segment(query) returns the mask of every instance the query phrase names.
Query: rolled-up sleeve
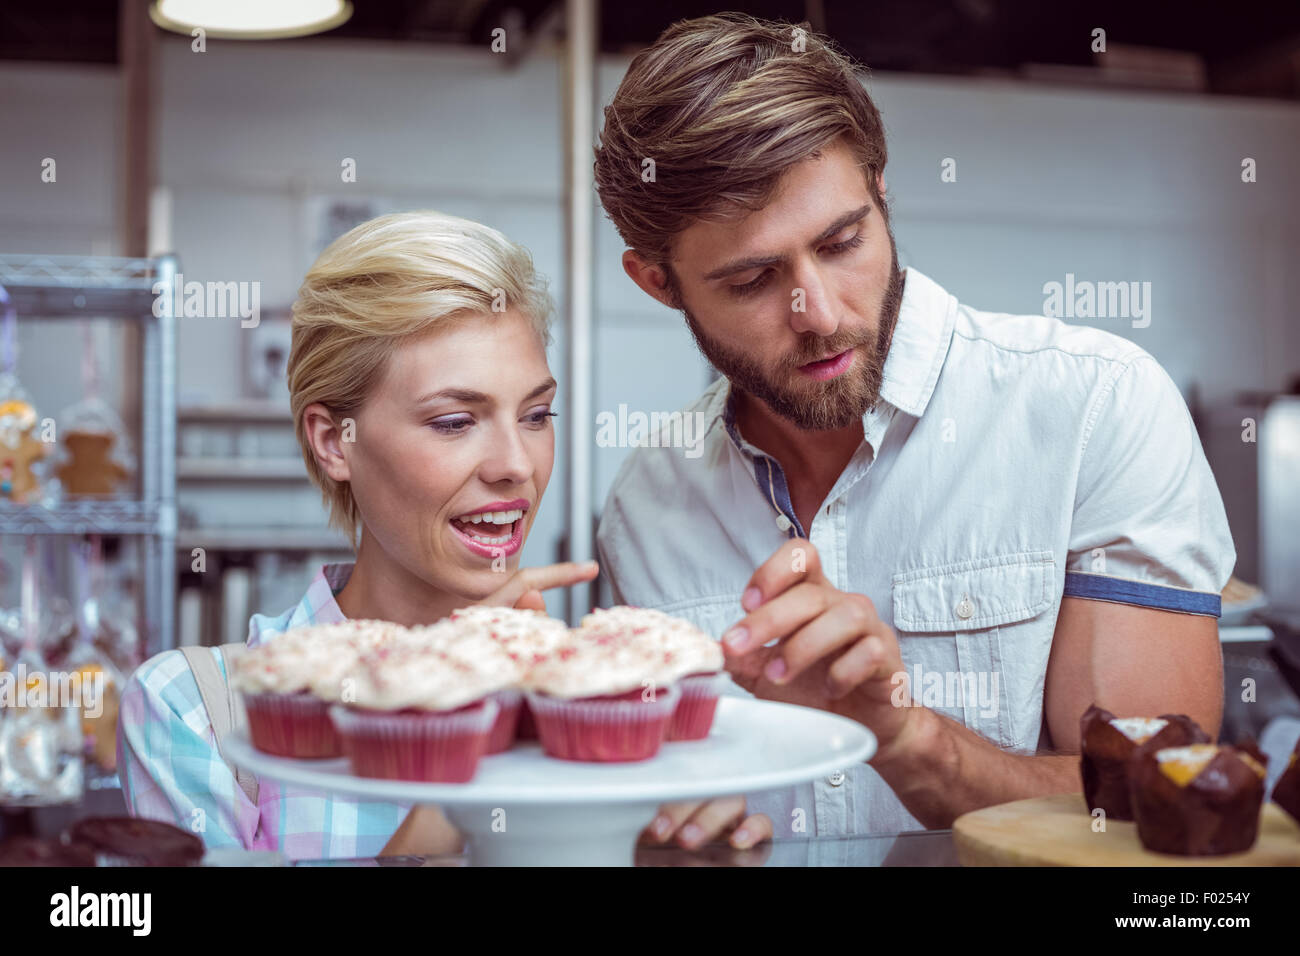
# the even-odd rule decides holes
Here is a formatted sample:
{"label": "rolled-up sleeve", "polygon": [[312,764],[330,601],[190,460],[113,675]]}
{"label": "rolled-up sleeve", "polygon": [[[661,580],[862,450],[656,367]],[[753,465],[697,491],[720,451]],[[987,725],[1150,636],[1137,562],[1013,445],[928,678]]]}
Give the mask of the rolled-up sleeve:
{"label": "rolled-up sleeve", "polygon": [[164,821],[198,834],[208,847],[242,847],[246,849],[274,849],[259,838],[259,808],[249,800],[217,749],[212,727],[189,665],[180,651],[170,650],[149,659],[133,673],[122,693],[118,726],[118,770],[127,809],[131,815]]}
{"label": "rolled-up sleeve", "polygon": [[1114,602],[1216,617],[1220,614],[1220,592],[1235,566],[1236,558],[1223,502],[1187,407],[1173,382],[1155,360],[1144,353],[1118,369],[1093,403],[1086,428],[1069,543],[1064,596]]}

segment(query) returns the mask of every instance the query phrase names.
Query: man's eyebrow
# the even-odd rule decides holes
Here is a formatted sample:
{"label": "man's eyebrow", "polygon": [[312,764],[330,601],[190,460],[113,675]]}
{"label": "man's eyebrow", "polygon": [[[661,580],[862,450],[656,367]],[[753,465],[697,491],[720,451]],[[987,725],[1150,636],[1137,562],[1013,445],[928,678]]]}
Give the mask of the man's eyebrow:
{"label": "man's eyebrow", "polygon": [[846,227],[864,218],[872,209],[872,204],[868,203],[841,216],[818,236],[814,242],[822,242],[834,235]]}
{"label": "man's eyebrow", "polygon": [[759,268],[777,264],[783,261],[783,256],[767,256],[765,257],[754,257],[738,260],[734,260],[706,274],[703,278],[707,281],[723,278],[733,274],[755,268]]}
{"label": "man's eyebrow", "polygon": [[[447,399],[467,403],[485,404],[491,401],[492,397],[485,393],[472,389],[452,387],[421,395],[416,401],[415,405],[422,405],[437,399]],[[524,397],[524,401],[530,400],[542,394],[556,386],[556,379],[548,377],[546,380],[533,389]]]}
{"label": "man's eyebrow", "polygon": [[[702,277],[706,281],[720,279],[736,273],[778,264],[784,260],[782,256],[761,256],[731,261],[718,268],[711,271]],[[872,204],[868,203],[856,209],[841,215],[814,240],[814,244],[822,242],[839,232],[847,226],[864,218],[872,209]]]}

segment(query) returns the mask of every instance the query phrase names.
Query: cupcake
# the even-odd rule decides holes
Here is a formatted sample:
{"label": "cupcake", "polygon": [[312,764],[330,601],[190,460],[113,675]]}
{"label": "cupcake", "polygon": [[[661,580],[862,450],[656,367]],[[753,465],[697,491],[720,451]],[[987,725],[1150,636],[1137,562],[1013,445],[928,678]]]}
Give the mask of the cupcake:
{"label": "cupcake", "polygon": [[1298,741],[1274,787],[1271,799],[1300,824],[1300,738]]}
{"label": "cupcake", "polygon": [[1207,742],[1184,746],[1138,751],[1130,772],[1133,811],[1141,844],[1148,850],[1183,856],[1201,856],[1245,852],[1256,842],[1264,793],[1265,767],[1244,751]]}
{"label": "cupcake", "polygon": [[91,817],[75,822],[62,835],[62,842],[71,847],[92,852],[97,866],[198,866],[205,852],[202,840],[194,834],[162,821],[132,817]]}
{"label": "cupcake", "polygon": [[571,760],[608,762],[645,760],[657,753],[665,737],[681,692],[675,682],[681,671],[676,665],[666,661],[663,649],[652,642],[637,640],[621,632],[579,628],[574,630],[567,644],[533,669],[527,677],[527,697],[544,751],[554,757]]}
{"label": "cupcake", "polygon": [[[538,611],[501,607],[473,606],[454,611],[449,618],[459,633],[481,633],[501,645],[507,655],[521,667],[521,681],[526,681],[529,672],[567,642],[570,630],[564,623]],[[487,753],[494,754],[508,750],[516,739],[536,739],[536,728],[522,691],[515,686],[497,692],[495,696],[500,710],[492,731]]]}
{"label": "cupcake", "polygon": [[1094,704],[1081,717],[1081,772],[1085,798],[1090,811],[1101,807],[1110,819],[1129,821],[1133,819],[1130,796],[1129,771],[1134,753],[1142,747],[1158,748],[1209,742],[1209,736],[1186,715],[1167,714],[1156,717],[1136,717],[1116,718],[1114,714]]}
{"label": "cupcake", "polygon": [[355,693],[328,710],[355,775],[364,777],[439,782],[466,782],[473,778],[480,758],[485,754],[500,707],[495,694],[516,684],[522,671],[495,641],[481,634],[459,633],[452,622],[444,621],[426,628],[419,628],[361,654],[355,669]]}
{"label": "cupcake", "polygon": [[248,718],[250,738],[255,748],[272,755],[305,759],[333,758],[342,755],[341,743],[327,713],[330,703],[339,699],[346,688],[345,680],[363,651],[393,638],[404,629],[385,621],[352,620],[292,629],[246,651],[234,664],[234,686],[241,691]]}
{"label": "cupcake", "polygon": [[672,741],[704,739],[711,728],[718,698],[729,679],[724,669],[723,653],[717,641],[687,621],[656,610],[624,606],[616,607],[596,610],[584,618],[578,630],[592,635],[609,634],[619,635],[660,651],[669,678],[678,684],[681,696],[667,730],[666,739]]}

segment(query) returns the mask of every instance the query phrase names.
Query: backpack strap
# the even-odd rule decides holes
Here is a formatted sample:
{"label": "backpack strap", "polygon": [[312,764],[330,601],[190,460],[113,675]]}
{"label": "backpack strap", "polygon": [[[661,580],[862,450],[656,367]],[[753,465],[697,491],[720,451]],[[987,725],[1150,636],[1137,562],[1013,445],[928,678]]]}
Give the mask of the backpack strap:
{"label": "backpack strap", "polygon": [[[213,647],[195,645],[180,648],[190,667],[211,722],[219,753],[230,768],[241,788],[256,807],[258,800],[259,785],[256,777],[249,771],[230,762],[224,755],[223,741],[228,732],[246,727],[246,715],[230,681],[223,677],[212,654]],[[247,648],[244,643],[224,644],[218,648],[226,674],[230,675],[234,660]]]}

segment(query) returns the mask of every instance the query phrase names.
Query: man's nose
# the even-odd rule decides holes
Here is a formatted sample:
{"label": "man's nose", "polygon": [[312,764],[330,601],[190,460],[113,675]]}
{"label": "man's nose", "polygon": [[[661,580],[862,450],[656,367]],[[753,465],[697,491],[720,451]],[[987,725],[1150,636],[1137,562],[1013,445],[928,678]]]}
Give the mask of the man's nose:
{"label": "man's nose", "polygon": [[839,322],[836,311],[832,306],[825,284],[815,268],[809,267],[796,275],[796,284],[791,292],[790,323],[792,330],[798,333],[808,332],[821,336],[829,336],[837,331]]}

